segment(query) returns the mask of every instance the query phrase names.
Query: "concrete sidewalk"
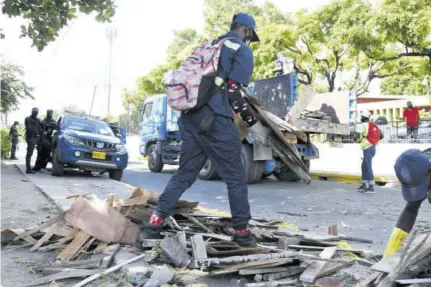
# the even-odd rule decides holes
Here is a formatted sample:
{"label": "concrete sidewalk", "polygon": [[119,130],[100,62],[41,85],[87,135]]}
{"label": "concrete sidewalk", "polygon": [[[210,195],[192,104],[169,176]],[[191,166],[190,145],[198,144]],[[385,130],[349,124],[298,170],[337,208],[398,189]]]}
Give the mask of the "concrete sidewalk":
{"label": "concrete sidewalk", "polygon": [[50,172],[42,172],[35,174],[25,174],[25,164],[17,164],[18,167],[31,182],[58,207],[64,210],[68,209],[74,201],[66,198],[68,197],[80,195],[88,195],[92,194],[98,198],[102,199],[106,199],[113,195],[118,198],[128,198],[133,188],[124,183],[111,180],[105,176],[93,175],[89,175],[79,171],[73,170],[65,170],[65,177],[58,177],[52,176]]}

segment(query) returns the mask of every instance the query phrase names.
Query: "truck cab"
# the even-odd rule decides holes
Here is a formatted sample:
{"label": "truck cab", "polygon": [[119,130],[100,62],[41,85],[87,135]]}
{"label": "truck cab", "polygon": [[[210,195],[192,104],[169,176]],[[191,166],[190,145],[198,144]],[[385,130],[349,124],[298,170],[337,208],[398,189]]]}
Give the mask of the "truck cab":
{"label": "truck cab", "polygon": [[110,178],[119,181],[122,179],[123,171],[127,166],[128,162],[128,153],[125,145],[126,143],[125,130],[94,117],[86,115],[70,113],[67,113],[58,119],[58,129],[53,141],[52,160],[52,175],[57,176],[63,176],[65,167],[72,168],[76,168],[87,173],[96,172],[104,173],[108,172]]}

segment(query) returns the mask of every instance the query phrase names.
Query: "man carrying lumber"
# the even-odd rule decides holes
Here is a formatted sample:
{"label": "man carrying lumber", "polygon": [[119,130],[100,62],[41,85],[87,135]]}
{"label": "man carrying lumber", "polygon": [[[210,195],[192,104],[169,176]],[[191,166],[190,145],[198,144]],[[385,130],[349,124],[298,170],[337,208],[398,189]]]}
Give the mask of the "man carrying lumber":
{"label": "man carrying lumber", "polygon": [[431,204],[431,148],[422,152],[418,150],[408,150],[402,153],[398,158],[394,167],[397,177],[402,185],[402,196],[407,203],[400,215],[396,224],[393,230],[385,251],[384,257],[388,256],[399,249],[413,227],[422,203],[427,198]]}
{"label": "man carrying lumber", "polygon": [[[267,145],[269,130],[255,119],[241,93],[241,88],[248,85],[253,71],[254,61],[252,52],[247,43],[260,41],[255,31],[255,21],[253,17],[244,13],[239,13],[233,16],[229,32],[214,40],[210,48],[196,49],[180,68],[178,73],[182,73],[181,67],[186,66],[185,72],[195,68],[196,62],[201,66],[206,65],[199,60],[205,58],[202,53],[221,42],[219,52],[220,58],[216,64],[217,69],[214,73],[214,78],[207,83],[202,79],[199,85],[199,90],[209,98],[201,107],[183,111],[178,123],[182,141],[179,168],[176,174],[171,178],[159,200],[157,206],[148,223],[143,225],[137,240],[139,243],[144,239],[154,239],[159,238],[163,220],[171,214],[177,202],[185,191],[194,183],[208,158],[227,185],[232,216],[232,225],[234,229],[233,241],[244,247],[255,247],[256,243],[248,229],[248,222],[251,218],[245,172],[241,159],[241,153],[242,145],[238,131],[233,119],[232,109],[247,123],[250,136],[258,143],[262,145]],[[177,84],[165,79],[169,91],[177,86],[187,86],[183,83]],[[171,102],[181,101],[181,97],[173,98]],[[207,92],[214,89],[215,93]],[[184,72],[185,78],[189,75]],[[192,78],[189,82],[196,80]]]}

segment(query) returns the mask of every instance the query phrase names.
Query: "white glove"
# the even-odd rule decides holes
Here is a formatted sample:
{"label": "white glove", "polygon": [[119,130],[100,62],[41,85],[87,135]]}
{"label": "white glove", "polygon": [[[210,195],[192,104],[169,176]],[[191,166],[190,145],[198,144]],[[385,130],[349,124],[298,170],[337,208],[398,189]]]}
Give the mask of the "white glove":
{"label": "white glove", "polygon": [[270,129],[262,125],[260,121],[258,121],[252,126],[248,128],[249,133],[250,135],[255,141],[264,146],[268,146],[269,142],[269,137]]}

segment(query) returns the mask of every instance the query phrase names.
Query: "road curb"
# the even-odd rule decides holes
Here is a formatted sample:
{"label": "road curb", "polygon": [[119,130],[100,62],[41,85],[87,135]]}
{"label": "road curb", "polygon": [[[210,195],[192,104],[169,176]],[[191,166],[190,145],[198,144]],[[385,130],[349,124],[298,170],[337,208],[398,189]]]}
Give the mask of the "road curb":
{"label": "road curb", "polygon": [[[335,181],[339,183],[355,184],[360,183],[361,179],[361,175],[355,174],[349,174],[330,172],[310,172],[310,176],[312,179],[319,180],[330,180]],[[398,183],[397,179],[393,177],[385,177],[377,176],[376,175],[375,180],[377,184],[381,184],[383,185],[387,183]]]}

